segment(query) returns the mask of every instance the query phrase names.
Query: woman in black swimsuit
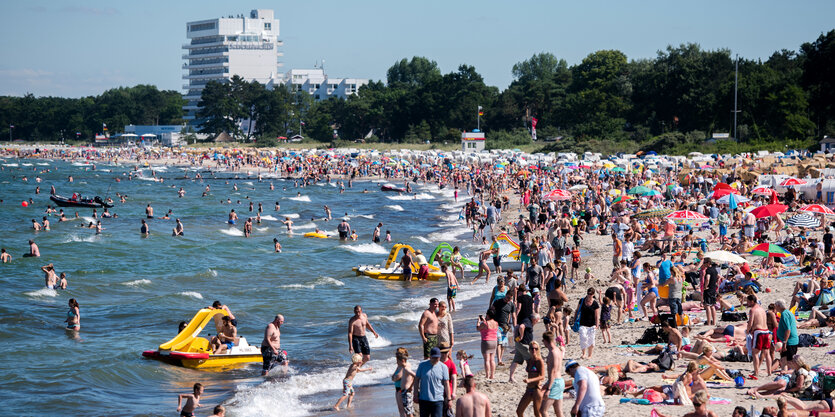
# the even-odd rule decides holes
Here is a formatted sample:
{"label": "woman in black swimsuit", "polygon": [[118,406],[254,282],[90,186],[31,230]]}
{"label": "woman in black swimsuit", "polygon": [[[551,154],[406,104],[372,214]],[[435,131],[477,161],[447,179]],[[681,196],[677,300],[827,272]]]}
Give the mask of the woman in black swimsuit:
{"label": "woman in black swimsuit", "polygon": [[795,410],[812,412],[808,415],[825,416],[833,415],[829,413],[835,413],[835,407],[833,407],[833,400],[831,397],[823,400],[812,403],[805,402],[795,397],[784,394],[777,399],[778,407],[780,410],[786,412],[784,415],[791,415],[791,409],[787,409],[790,407]]}
{"label": "woman in black swimsuit", "polygon": [[519,403],[516,411],[518,416],[523,416],[526,409],[533,402],[534,417],[541,417],[540,407],[542,399],[542,391],[539,386],[545,377],[546,366],[540,352],[540,346],[536,341],[532,341],[530,345],[531,357],[527,362],[526,370],[529,376],[523,381],[527,384],[525,392]]}

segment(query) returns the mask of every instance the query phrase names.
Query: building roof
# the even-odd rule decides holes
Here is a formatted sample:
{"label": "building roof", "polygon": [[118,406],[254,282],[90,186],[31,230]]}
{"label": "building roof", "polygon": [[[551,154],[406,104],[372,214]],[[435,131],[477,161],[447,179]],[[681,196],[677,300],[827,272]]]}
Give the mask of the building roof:
{"label": "building roof", "polygon": [[826,136],[820,141],[820,143],[825,144],[831,144],[835,143],[835,138],[834,138]]}

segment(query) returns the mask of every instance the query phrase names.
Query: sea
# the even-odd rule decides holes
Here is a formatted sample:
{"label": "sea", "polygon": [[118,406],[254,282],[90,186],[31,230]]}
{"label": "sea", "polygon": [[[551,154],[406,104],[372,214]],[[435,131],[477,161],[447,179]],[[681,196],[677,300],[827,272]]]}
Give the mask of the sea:
{"label": "sea", "polygon": [[[403,345],[418,359],[421,355],[416,323],[431,297],[445,299],[445,282],[383,281],[355,275],[351,268],[360,264],[383,264],[393,243],[407,243],[429,255],[441,241],[460,246],[465,256],[472,258],[485,246],[475,241],[458,214],[464,202],[454,202],[452,190],[431,185],[414,185],[414,197],[380,192],[381,180],[355,182],[342,193],[336,181],[305,186],[265,171],[236,173],[212,172],[200,167],[154,167],[158,183],[149,167],[95,162],[0,158],[0,243],[15,259],[0,266],[0,284],[5,295],[0,303],[0,405],[8,415],[175,415],[178,393],[190,393],[194,382],[206,386],[197,415],[209,415],[214,404],[224,404],[232,416],[277,416],[342,415],[389,416],[397,414],[391,375],[395,368],[394,349]],[[238,335],[259,346],[266,325],[278,313],[285,315],[281,341],[290,358],[290,368],[273,370],[268,377],[260,377],[260,363],[220,372],[182,368],[142,357],[142,350],[152,350],[176,335],[179,324],[216,299],[229,306],[238,319]],[[381,337],[370,335],[372,371],[357,375],[354,411],[334,412],[331,407],[341,394],[342,380],[350,360],[346,327],[355,305],[361,305]],[[61,222],[52,214],[50,231],[33,231],[31,219],[41,220],[50,201],[50,185],[61,195],[79,194],[114,198],[116,206],[109,210],[119,217],[102,219],[102,235],[82,226],[94,221],[92,209],[63,208],[70,221]],[[469,278],[458,293],[458,312],[453,314],[456,331],[456,349],[466,348],[477,356],[470,363],[477,369],[480,362],[475,317],[485,311],[492,283],[469,284]],[[358,241],[306,238],[301,235],[318,228],[333,235],[342,216],[359,232]],[[49,263],[68,276],[67,290],[46,289],[40,267]],[[64,330],[70,297],[80,303],[81,331],[77,334]],[[252,237],[244,238],[242,221],[255,213],[262,202],[261,224],[255,224]],[[139,230],[148,203],[156,210],[149,237],[143,237]],[[378,221],[391,233],[392,242],[371,243],[371,234]],[[40,246],[41,258],[24,258],[30,238]],[[185,225],[184,237],[171,237],[176,217]],[[292,218],[295,232],[289,235],[279,219]],[[231,208],[241,219],[234,227],[226,223]],[[334,220],[325,221],[323,206],[330,206]],[[272,239],[278,238],[284,251],[275,254]],[[171,220],[160,218],[171,209]],[[116,193],[128,196],[121,204]],[[215,332],[211,325],[202,334]],[[198,171],[205,179],[193,179]]]}

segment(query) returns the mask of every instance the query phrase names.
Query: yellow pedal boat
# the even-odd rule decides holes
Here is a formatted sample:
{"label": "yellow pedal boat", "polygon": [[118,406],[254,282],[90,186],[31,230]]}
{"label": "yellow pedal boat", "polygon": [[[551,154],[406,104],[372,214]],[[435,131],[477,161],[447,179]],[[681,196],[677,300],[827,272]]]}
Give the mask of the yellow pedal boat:
{"label": "yellow pedal boat", "polygon": [[251,363],[262,363],[262,355],[259,347],[249,345],[244,337],[240,337],[237,343],[223,354],[213,354],[208,339],[198,336],[205,326],[211,322],[217,315],[226,316],[226,310],[204,308],[197,312],[185,328],[175,337],[167,342],[160,345],[158,350],[149,350],[142,353],[143,357],[159,360],[171,364],[196,369],[209,369],[220,370],[224,368],[236,367]]}
{"label": "yellow pedal boat", "polygon": [[[401,250],[408,249],[412,253],[416,252],[411,246],[403,244],[395,244],[392,248],[384,266],[376,265],[360,265],[351,269],[358,275],[363,275],[371,278],[385,280],[403,280],[403,272],[397,260],[397,256]],[[445,274],[437,267],[433,265],[428,265],[429,271],[427,278],[428,280],[435,281],[445,278]],[[414,260],[410,266],[412,273],[412,280],[417,280],[417,276],[419,269],[419,264]]]}

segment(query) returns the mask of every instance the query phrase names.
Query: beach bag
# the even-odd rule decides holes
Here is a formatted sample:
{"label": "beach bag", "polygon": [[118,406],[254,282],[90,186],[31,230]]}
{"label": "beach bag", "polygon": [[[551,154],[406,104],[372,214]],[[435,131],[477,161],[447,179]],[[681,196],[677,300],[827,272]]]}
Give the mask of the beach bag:
{"label": "beach bag", "polygon": [[664,341],[659,335],[659,333],[656,327],[651,327],[646,329],[642,335],[635,343],[640,345],[645,344],[654,344],[658,342],[662,342]]}
{"label": "beach bag", "polygon": [[805,347],[820,346],[820,341],[816,337],[810,334],[799,334],[798,337],[798,347]]}
{"label": "beach bag", "polygon": [[677,398],[679,403],[684,406],[692,406],[693,404],[688,395],[684,383],[681,381],[676,381],[673,385],[674,396]]}
{"label": "beach bag", "polygon": [[748,319],[747,313],[743,312],[735,311],[723,311],[721,317],[720,321],[730,321],[734,322],[739,321],[747,321]]}
{"label": "beach bag", "polygon": [[582,304],[584,303],[585,297],[580,300],[580,302],[577,308],[577,312],[574,323],[573,322],[571,328],[573,332],[578,333],[580,328],[581,308]]}
{"label": "beach bag", "polygon": [[835,295],[831,288],[830,288],[820,290],[819,296],[817,301],[816,306],[827,306],[831,304],[835,303]]}
{"label": "beach bag", "polygon": [[669,351],[665,349],[656,359],[652,361],[658,364],[660,370],[664,371],[669,370],[674,366],[675,356]]}

